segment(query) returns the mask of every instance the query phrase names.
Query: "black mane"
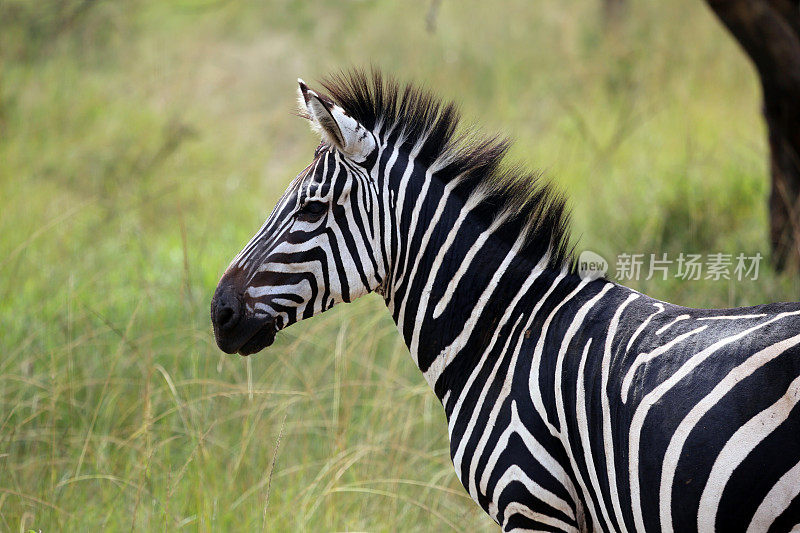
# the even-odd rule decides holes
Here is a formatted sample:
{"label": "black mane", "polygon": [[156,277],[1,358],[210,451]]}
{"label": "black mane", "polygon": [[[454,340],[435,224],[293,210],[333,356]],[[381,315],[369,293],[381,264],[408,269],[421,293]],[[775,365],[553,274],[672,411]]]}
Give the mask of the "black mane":
{"label": "black mane", "polygon": [[446,182],[457,176],[463,176],[454,191],[465,199],[477,189],[487,192],[486,197],[476,209],[490,223],[498,213],[508,210],[513,215],[497,230],[500,236],[513,243],[524,230],[527,234],[523,251],[537,258],[550,251],[549,267],[575,271],[575,262],[569,240],[569,216],[564,196],[538,173],[504,165],[503,161],[511,142],[502,137],[481,138],[471,133],[458,131],[460,115],[454,102],[446,103],[428,91],[412,84],[402,84],[376,70],[369,73],[357,69],[327,77],[321,82],[333,100],[350,115],[370,130],[391,131],[394,139],[403,139],[404,147],[409,150],[424,140],[416,160],[426,166],[445,163],[433,176]]}

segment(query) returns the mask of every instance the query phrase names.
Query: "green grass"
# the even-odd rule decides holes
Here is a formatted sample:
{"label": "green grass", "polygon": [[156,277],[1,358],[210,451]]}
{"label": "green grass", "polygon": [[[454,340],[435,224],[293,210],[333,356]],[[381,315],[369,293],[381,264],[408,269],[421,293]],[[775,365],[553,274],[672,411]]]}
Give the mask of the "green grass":
{"label": "green grass", "polygon": [[[513,159],[544,169],[572,198],[575,242],[610,259],[621,252],[768,252],[765,226],[768,179],[758,83],[744,56],[700,1],[634,2],[619,28],[603,29],[596,1],[442,2],[435,34],[424,29],[429,2],[247,2],[239,0],[101,2],[85,11],[72,12],[81,2],[0,0],[0,446],[0,530],[86,531],[91,530],[494,530],[491,522],[465,494],[451,466],[443,412],[409,357],[378,297],[370,297],[290,328],[267,351],[247,359],[222,355],[214,345],[208,317],[209,301],[220,273],[265,217],[290,178],[309,161],[316,140],[293,114],[296,76],[311,80],[346,66],[374,64],[400,78],[418,80],[460,103],[468,120],[517,138]],[[639,281],[633,287],[681,305],[717,307],[797,299],[797,277],[776,275],[764,264],[757,282]]]}

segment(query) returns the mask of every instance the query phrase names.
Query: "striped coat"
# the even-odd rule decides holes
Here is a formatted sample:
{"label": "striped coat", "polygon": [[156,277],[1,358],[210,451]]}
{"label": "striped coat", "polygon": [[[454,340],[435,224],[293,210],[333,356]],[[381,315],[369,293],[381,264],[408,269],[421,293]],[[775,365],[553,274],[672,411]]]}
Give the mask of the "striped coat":
{"label": "striped coat", "polygon": [[800,304],[790,303],[731,310],[697,310],[661,302],[607,280],[580,278],[571,259],[564,201],[546,181],[502,165],[508,142],[459,134],[455,108],[414,87],[400,85],[377,74],[355,72],[325,81],[328,96],[300,84],[301,113],[322,139],[311,164],[293,180],[265,223],[227,268],[212,299],[212,322],[217,343],[223,351],[248,355],[271,345],[278,330],[373,291],[381,294],[415,362],[446,410],[454,469],[468,493],[506,531],[787,531],[800,524],[800,318]]}

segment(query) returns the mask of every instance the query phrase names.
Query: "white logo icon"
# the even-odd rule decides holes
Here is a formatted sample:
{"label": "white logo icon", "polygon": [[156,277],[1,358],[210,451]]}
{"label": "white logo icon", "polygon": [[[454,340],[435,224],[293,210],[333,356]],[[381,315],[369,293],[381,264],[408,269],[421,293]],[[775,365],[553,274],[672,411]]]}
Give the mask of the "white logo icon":
{"label": "white logo icon", "polygon": [[608,272],[608,262],[598,254],[594,252],[586,250],[581,253],[578,260],[578,273],[581,278],[590,281],[603,277]]}

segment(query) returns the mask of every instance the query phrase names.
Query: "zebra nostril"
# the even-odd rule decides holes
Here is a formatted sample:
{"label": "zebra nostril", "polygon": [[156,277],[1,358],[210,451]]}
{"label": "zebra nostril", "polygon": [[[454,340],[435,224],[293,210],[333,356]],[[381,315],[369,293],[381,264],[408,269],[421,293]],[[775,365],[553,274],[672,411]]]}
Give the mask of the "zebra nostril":
{"label": "zebra nostril", "polygon": [[226,329],[231,326],[229,324],[234,317],[235,313],[233,309],[229,307],[224,307],[217,312],[217,318],[218,324],[221,328]]}
{"label": "zebra nostril", "polygon": [[215,299],[213,307],[213,314],[212,318],[216,326],[219,330],[226,331],[230,330],[237,325],[241,317],[240,309],[241,305],[239,300],[232,291],[223,289]]}

